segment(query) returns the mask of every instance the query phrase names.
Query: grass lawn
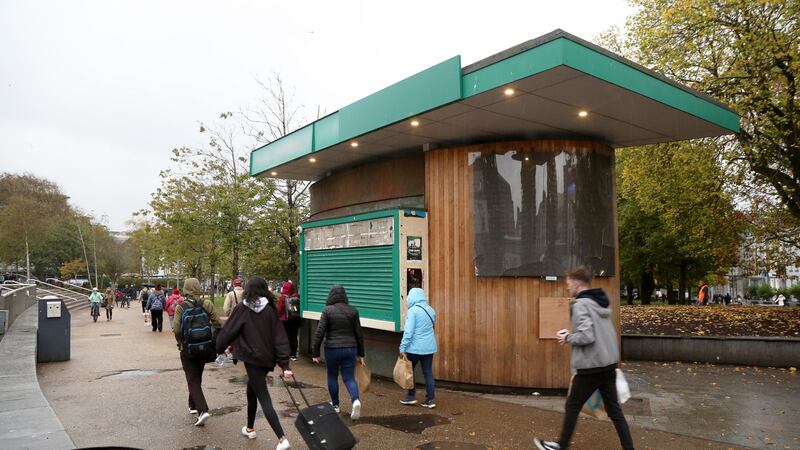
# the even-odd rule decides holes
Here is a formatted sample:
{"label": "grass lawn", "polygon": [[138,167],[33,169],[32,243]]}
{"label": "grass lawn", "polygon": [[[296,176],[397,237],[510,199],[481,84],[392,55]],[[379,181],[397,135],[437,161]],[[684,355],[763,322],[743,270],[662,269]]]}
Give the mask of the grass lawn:
{"label": "grass lawn", "polygon": [[800,307],[729,306],[713,305],[704,307],[685,305],[632,306],[621,305],[622,334],[708,336],[775,336],[800,338]]}

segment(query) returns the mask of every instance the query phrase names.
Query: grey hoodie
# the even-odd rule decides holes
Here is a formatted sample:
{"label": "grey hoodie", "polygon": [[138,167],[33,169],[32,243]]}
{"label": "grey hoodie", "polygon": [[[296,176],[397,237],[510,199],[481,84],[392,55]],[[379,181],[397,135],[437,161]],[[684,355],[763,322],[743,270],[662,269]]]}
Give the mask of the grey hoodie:
{"label": "grey hoodie", "polygon": [[619,354],[616,331],[611,318],[611,310],[608,306],[609,302],[603,291],[599,289],[592,289],[578,293],[577,298],[570,302],[572,327],[572,333],[567,336],[566,342],[572,345],[571,360],[572,374],[597,371],[592,369],[605,369],[609,366],[616,365],[619,361]]}

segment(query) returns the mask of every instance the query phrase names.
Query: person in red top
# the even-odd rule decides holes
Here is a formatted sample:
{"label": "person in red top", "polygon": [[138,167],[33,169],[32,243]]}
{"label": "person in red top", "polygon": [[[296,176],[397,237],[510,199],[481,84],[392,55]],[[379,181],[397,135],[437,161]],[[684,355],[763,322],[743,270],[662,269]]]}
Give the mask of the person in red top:
{"label": "person in red top", "polygon": [[281,289],[281,294],[279,298],[277,308],[281,322],[282,322],[289,340],[291,360],[296,362],[298,353],[298,336],[300,327],[302,321],[300,317],[294,317],[289,314],[289,299],[298,296],[291,280],[287,280]]}
{"label": "person in red top", "polygon": [[171,328],[173,327],[173,323],[175,312],[177,305],[183,303],[183,298],[180,293],[179,289],[175,288],[172,293],[166,300],[166,305],[165,309],[168,315],[169,323]]}
{"label": "person in red top", "polygon": [[709,290],[707,285],[704,280],[700,280],[698,291],[698,304],[703,306],[708,304],[709,296]]}

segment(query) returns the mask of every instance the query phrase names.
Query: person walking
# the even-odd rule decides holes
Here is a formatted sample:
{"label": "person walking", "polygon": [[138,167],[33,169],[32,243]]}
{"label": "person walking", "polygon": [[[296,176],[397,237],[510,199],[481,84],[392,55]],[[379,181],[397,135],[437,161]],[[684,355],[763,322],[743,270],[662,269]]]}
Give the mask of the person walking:
{"label": "person walking", "polygon": [[290,446],[273,405],[265,382],[267,374],[275,369],[276,364],[281,367],[284,377],[293,375],[289,365],[290,347],[277,313],[274,295],[268,290],[267,281],[260,277],[251,277],[247,282],[241,307],[233,308],[232,312],[218,336],[216,342],[216,352],[222,354],[232,344],[233,359],[243,361],[248,377],[246,396],[247,400],[247,425],[242,427],[241,434],[250,439],[255,439],[256,435],[254,425],[258,402],[270,426],[278,439],[276,450],[286,450]]}
{"label": "person walking", "polygon": [[230,316],[235,306],[242,302],[244,294],[244,290],[242,286],[242,281],[239,277],[233,280],[233,284],[234,288],[229,292],[226,295],[223,306],[223,312],[225,316]]}
{"label": "person walking", "polygon": [[[404,330],[399,349],[400,353],[405,353],[407,358],[412,362],[412,371],[418,363],[421,365],[426,385],[426,400],[420,406],[431,409],[436,407],[435,398],[435,384],[432,367],[433,357],[438,350],[435,334],[435,326],[436,314],[434,309],[429,305],[424,291],[419,288],[412,288],[409,292],[407,298],[407,309]],[[405,405],[413,405],[417,403],[415,386],[407,391],[406,397],[399,402]]]}
{"label": "person walking", "polygon": [[106,313],[107,321],[112,320],[113,313],[113,309],[115,304],[115,292],[110,287],[106,289],[105,294],[103,301]]}
{"label": "person walking", "polygon": [[278,312],[289,340],[291,360],[296,362],[298,353],[298,335],[302,320],[299,316],[299,299],[292,283],[290,279],[283,285],[280,297],[278,301]]}
{"label": "person walking", "polygon": [[192,357],[188,355],[183,343],[182,322],[184,312],[191,308],[191,312],[200,307],[208,317],[208,321],[211,327],[219,327],[220,323],[218,315],[212,302],[200,298],[201,288],[199,280],[195,278],[187,278],[184,283],[183,291],[184,295],[184,301],[176,306],[175,318],[172,329],[177,342],[180,353],[180,359],[187,383],[189,395],[188,400],[189,413],[198,415],[194,426],[203,426],[210,416],[209,408],[202,389],[202,376],[206,360]]}
{"label": "person walking", "polygon": [[166,300],[165,310],[166,310],[168,317],[170,329],[174,328],[173,327],[173,322],[176,308],[178,304],[182,303],[184,299],[180,294],[179,288],[175,288],[170,296]]}
{"label": "person walking", "polygon": [[143,315],[146,311],[146,305],[149,298],[150,292],[147,287],[148,286],[143,286],[140,292],[139,293],[139,298],[141,301],[142,311]]}
{"label": "person walking", "polygon": [[155,288],[149,295],[146,308],[151,314],[152,331],[155,332],[157,331],[162,332],[163,322],[163,310],[165,306],[165,295],[161,288],[161,284],[156,284]]}
{"label": "person walking", "polygon": [[312,343],[312,360],[315,364],[320,362],[320,349],[323,339],[325,339],[325,359],[327,370],[327,382],[332,404],[335,410],[339,413],[339,371],[352,401],[351,420],[357,420],[360,416],[361,405],[358,387],[354,374],[356,361],[356,357],[365,358],[363,336],[358,311],[350,305],[344,288],[340,285],[333,285],[330,290],[325,307],[322,312]]}
{"label": "person walking", "polygon": [[704,306],[708,304],[709,300],[709,288],[704,280],[700,280],[698,290],[698,305]]}
{"label": "person walking", "polygon": [[570,311],[572,331],[556,335],[560,344],[572,344],[571,355],[571,365],[573,376],[565,406],[565,413],[559,442],[545,441],[537,437],[533,440],[538,450],[550,450],[567,449],[573,434],[582,405],[588,400],[595,390],[599,389],[606,410],[616,429],[622,448],[626,450],[634,448],[628,424],[617,399],[616,380],[616,368],[620,358],[615,327],[611,319],[611,311],[608,298],[601,288],[590,289],[592,275],[589,269],[584,266],[578,266],[568,271],[566,275],[567,290],[575,297],[570,302]]}
{"label": "person walking", "polygon": [[90,317],[94,317],[95,312],[99,317],[99,308],[101,303],[103,299],[103,295],[99,292],[97,287],[94,287],[91,294],[89,295],[90,309]]}

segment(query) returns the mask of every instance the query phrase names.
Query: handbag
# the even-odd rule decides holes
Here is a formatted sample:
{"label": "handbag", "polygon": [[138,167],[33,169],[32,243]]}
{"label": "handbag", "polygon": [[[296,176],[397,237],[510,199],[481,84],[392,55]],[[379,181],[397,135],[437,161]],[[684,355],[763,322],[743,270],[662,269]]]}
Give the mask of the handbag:
{"label": "handbag", "polygon": [[619,404],[623,404],[631,398],[630,388],[624,375],[621,369],[617,368],[616,371],[616,387],[618,399]]}
{"label": "handbag", "polygon": [[355,372],[355,376],[360,392],[368,392],[371,382],[371,370],[367,366],[363,358],[358,358],[356,365]]}
{"label": "handbag", "polygon": [[413,366],[410,360],[406,356],[405,354],[401,354],[398,358],[393,371],[393,378],[396,384],[397,384],[402,388],[407,390],[413,388],[414,386]]}

